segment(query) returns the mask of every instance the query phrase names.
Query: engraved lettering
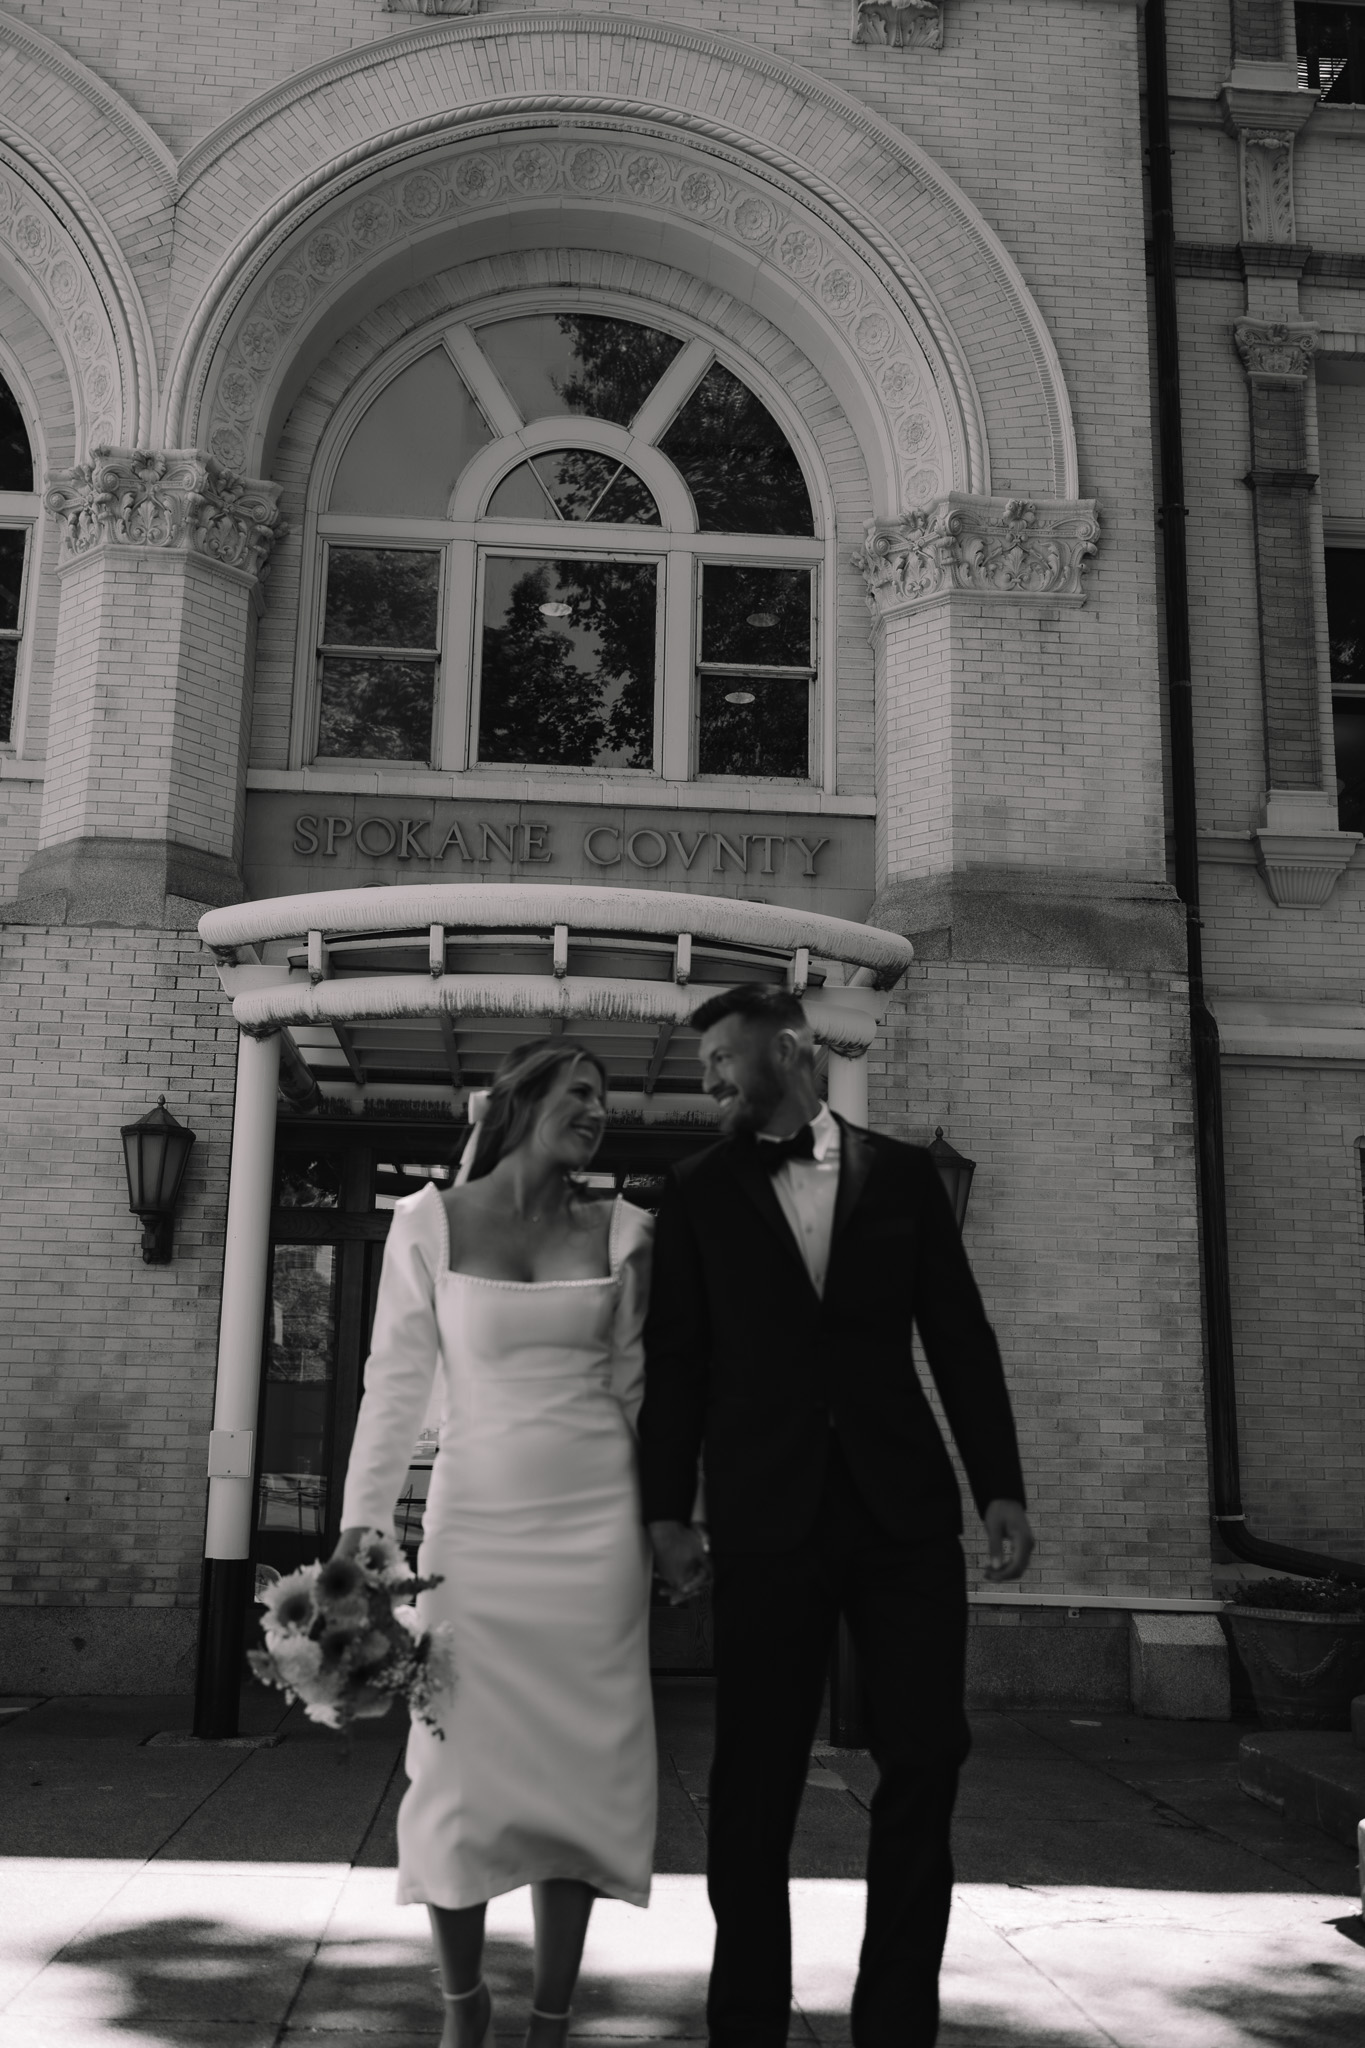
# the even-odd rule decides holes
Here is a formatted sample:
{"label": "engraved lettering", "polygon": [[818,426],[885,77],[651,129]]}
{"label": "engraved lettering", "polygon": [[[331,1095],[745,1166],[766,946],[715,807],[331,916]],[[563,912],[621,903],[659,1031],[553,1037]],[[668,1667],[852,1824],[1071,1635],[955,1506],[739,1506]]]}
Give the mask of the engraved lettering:
{"label": "engraved lettering", "polygon": [[763,848],[763,858],[760,873],[771,874],[775,873],[772,856],[773,845],[784,843],[785,835],[773,834],[755,834],[750,836],[753,843]]}
{"label": "engraved lettering", "polygon": [[[648,869],[660,867],[667,858],[668,846],[663,834],[654,828],[644,828],[631,835],[627,843],[627,855],[633,863]],[[639,843],[646,839],[654,841],[658,847],[657,857],[648,860],[638,852]]]}
{"label": "engraved lettering", "polygon": [[[393,821],[380,817],[370,817],[361,821],[355,832],[355,842],[357,849],[367,856],[378,858],[386,856],[393,851],[397,843],[398,833]],[[378,846],[367,843],[365,835],[375,828],[387,835],[386,843]]]}
{"label": "engraved lettering", "polygon": [[706,832],[698,832],[695,836],[695,841],[689,850],[685,843],[686,835],[679,831],[670,831],[668,835],[680,857],[686,870],[690,868],[707,836]]}
{"label": "engraved lettering", "polygon": [[336,840],[350,836],[353,829],[351,821],[345,817],[328,815],[323,818],[323,822],[325,837],[324,856],[333,858],[336,854]]}
{"label": "engraved lettering", "polygon": [[750,834],[737,834],[738,845],[724,834],[717,832],[712,835],[715,840],[715,857],[712,864],[713,871],[723,871],[724,865],[723,856],[728,853],[740,870],[747,872],[748,846]]}
{"label": "engraved lettering", "polygon": [[453,821],[435,858],[442,861],[451,845],[455,845],[462,860],[472,862],[474,858],[458,823]]}
{"label": "engraved lettering", "polygon": [[524,858],[528,863],[547,862],[553,860],[553,854],[543,843],[551,828],[547,823],[529,823],[524,826],[525,838],[525,847]]}
{"label": "engraved lettering", "polygon": [[799,848],[804,858],[803,875],[807,877],[814,877],[816,873],[815,862],[817,854],[832,842],[827,838],[820,838],[809,843],[805,838],[792,834],[789,842]]}
{"label": "engraved lettering", "polygon": [[295,819],[295,836],[290,850],[298,854],[315,854],[319,851],[318,820],[315,814],[302,814]]}
{"label": "engraved lettering", "polygon": [[497,829],[485,824],[479,824],[478,829],[482,837],[482,850],[479,860],[486,863],[491,859],[490,846],[496,847],[499,854],[511,864],[516,864],[517,860],[515,837],[517,828],[513,822],[506,827],[506,839]]}
{"label": "engraved lettering", "polygon": [[607,826],[598,826],[590,830],[584,837],[583,850],[586,857],[593,865],[604,866],[620,863],[622,856],[618,846],[615,852],[609,855],[600,854],[594,850],[594,841],[606,835],[618,841],[621,836],[619,828]]}
{"label": "engraved lettering", "polygon": [[400,819],[401,839],[398,850],[398,859],[407,860],[415,855],[423,860],[430,857],[419,842],[418,835],[426,829],[429,821],[425,819]]}

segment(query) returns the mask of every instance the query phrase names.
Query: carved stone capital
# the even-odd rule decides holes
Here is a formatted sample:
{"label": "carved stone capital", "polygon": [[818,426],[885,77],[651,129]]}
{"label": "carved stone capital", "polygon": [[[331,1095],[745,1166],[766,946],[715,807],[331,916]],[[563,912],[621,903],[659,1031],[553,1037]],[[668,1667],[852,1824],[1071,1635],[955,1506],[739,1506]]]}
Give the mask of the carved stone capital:
{"label": "carved stone capital", "polygon": [[916,47],[939,50],[943,43],[943,0],[853,0],[851,41],[856,44],[901,48]]}
{"label": "carved stone capital", "polygon": [[1089,557],[1095,553],[1100,529],[1094,500],[1073,501],[982,498],[954,493],[897,520],[870,522],[853,562],[866,579],[869,606],[878,617],[955,591],[993,598],[1080,602],[1083,597],[1082,580]]}
{"label": "carved stone capital", "polygon": [[1317,329],[1306,325],[1241,321],[1234,325],[1233,338],[1249,379],[1279,382],[1304,382],[1319,339]]}
{"label": "carved stone capital", "polygon": [[61,525],[64,559],[75,559],[105,546],[151,548],[196,554],[253,576],[263,574],[272,547],[280,532],[279,484],[237,476],[197,449],[154,451],[98,447],[89,463],[50,473],[43,503]]}

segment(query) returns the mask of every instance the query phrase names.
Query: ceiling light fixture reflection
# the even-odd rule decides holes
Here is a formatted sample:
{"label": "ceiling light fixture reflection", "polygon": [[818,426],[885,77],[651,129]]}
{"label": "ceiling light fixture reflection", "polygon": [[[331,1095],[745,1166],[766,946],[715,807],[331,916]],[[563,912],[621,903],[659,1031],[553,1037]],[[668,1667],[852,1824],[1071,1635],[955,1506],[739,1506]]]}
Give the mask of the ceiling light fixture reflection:
{"label": "ceiling light fixture reflection", "polygon": [[738,690],[726,693],[725,700],[728,704],[739,706],[746,706],[755,703],[755,693],[749,691]]}
{"label": "ceiling light fixture reflection", "polygon": [[770,629],[776,625],[777,619],[774,613],[759,611],[747,615],[746,622],[750,627],[761,629]]}
{"label": "ceiling light fixture reflection", "polygon": [[541,604],[538,608],[541,615],[547,618],[556,619],[568,618],[572,616],[572,608],[570,604],[558,601],[554,601]]}

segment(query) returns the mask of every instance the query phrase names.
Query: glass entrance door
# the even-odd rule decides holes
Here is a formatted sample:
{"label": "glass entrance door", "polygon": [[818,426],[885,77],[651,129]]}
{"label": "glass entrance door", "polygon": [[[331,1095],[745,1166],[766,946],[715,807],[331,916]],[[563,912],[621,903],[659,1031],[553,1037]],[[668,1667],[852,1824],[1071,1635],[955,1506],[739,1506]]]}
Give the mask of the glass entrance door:
{"label": "glass entrance door", "polygon": [[[363,1384],[385,1239],[395,1201],[427,1184],[450,1186],[468,1128],[454,1122],[372,1121],[349,1117],[281,1118],[277,1134],[270,1277],[264,1345],[253,1556],[285,1573],[330,1553],[340,1532],[341,1492]],[[669,1164],[712,1140],[706,1131],[629,1126],[608,1130],[591,1179],[605,1193],[615,1189],[644,1209],[656,1208]],[[672,1608],[656,1591],[651,1620],[651,1661],[659,1673],[704,1672],[711,1664],[710,1601]],[[395,1520],[400,1537],[414,1556],[436,1447],[435,1430],[419,1431]]]}

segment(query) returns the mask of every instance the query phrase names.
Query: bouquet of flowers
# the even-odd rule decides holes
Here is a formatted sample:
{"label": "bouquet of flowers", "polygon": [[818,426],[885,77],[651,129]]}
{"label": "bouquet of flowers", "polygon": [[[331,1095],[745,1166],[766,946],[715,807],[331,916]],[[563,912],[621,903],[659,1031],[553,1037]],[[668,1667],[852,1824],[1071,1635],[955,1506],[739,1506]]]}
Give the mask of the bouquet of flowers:
{"label": "bouquet of flowers", "polygon": [[355,1719],[381,1717],[399,1697],[406,1700],[413,1716],[442,1737],[432,1706],[435,1694],[452,1680],[446,1629],[422,1630],[412,1599],[441,1582],[439,1577],[419,1578],[413,1575],[397,1543],[377,1530],[368,1531],[353,1557],[313,1563],[284,1577],[263,1567],[257,1576],[257,1601],[263,1608],[264,1649],[249,1652],[248,1660],[258,1679],[301,1701],[309,1718],[342,1731]]}

